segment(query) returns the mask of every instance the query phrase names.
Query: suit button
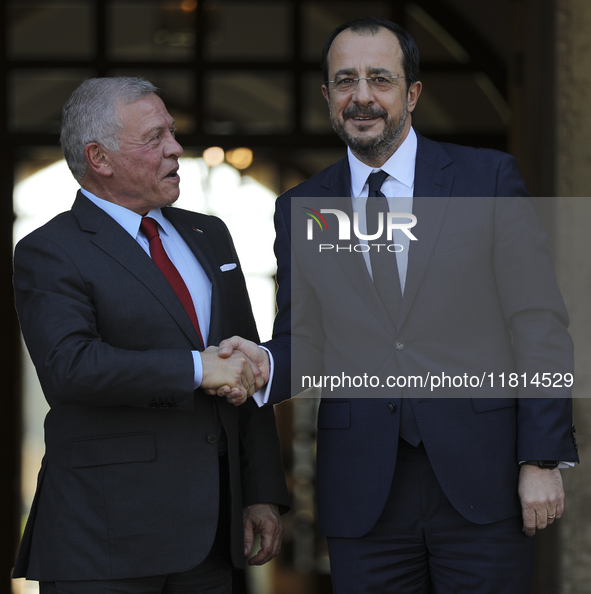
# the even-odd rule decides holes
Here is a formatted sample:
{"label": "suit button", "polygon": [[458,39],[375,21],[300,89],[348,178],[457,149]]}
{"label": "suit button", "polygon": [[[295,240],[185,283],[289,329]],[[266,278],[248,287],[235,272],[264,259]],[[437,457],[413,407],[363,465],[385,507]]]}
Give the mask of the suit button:
{"label": "suit button", "polygon": [[387,406],[389,412],[391,413],[395,412],[396,408],[396,404],[392,402],[389,402]]}
{"label": "suit button", "polygon": [[399,339],[395,341],[395,348],[398,350],[403,350],[405,347],[405,343],[403,340]]}
{"label": "suit button", "polygon": [[216,434],[212,433],[208,433],[206,438],[207,438],[208,443],[213,444],[214,444],[217,442],[217,438]]}

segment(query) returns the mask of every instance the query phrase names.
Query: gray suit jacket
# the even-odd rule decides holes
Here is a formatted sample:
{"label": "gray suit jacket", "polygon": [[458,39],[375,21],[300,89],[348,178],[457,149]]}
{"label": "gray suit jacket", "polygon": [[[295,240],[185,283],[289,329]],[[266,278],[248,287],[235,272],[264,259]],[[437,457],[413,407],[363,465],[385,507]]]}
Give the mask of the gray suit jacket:
{"label": "gray suit jacket", "polygon": [[[272,409],[259,410],[250,404],[237,408],[194,388],[192,351],[202,347],[188,316],[165,278],[135,240],[107,214],[79,193],[72,208],[22,240],[16,248],[14,276],[16,303],[23,334],[51,409],[45,423],[46,449],[34,502],[13,575],[46,581],[118,579],[184,571],[197,565],[207,554],[215,536],[218,511],[218,446],[215,430],[221,425],[227,436],[231,486],[232,560],[237,567],[243,563],[242,507],[255,503],[288,504]],[[240,265],[226,226],[217,218],[171,208],[162,209],[199,260],[213,284],[209,344],[237,333],[257,341],[257,334]],[[222,272],[221,265],[236,262],[237,268]]]}

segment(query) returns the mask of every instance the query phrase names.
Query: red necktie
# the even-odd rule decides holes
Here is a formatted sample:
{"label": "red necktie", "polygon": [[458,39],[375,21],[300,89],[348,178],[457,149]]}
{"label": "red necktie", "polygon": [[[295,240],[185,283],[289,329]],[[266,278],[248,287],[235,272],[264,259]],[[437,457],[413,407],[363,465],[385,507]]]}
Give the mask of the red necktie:
{"label": "red necktie", "polygon": [[161,240],[159,236],[157,220],[143,216],[140,227],[149,242],[150,253],[153,260],[170,284],[177,295],[192,322],[203,345],[204,343],[196,313],[193,301],[185,283],[177,269],[172,262],[165,251]]}

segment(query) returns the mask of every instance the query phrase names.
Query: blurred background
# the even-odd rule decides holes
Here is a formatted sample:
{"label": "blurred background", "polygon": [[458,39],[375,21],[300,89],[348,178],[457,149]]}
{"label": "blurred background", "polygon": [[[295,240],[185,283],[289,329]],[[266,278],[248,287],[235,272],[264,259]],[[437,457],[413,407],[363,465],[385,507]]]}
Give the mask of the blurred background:
{"label": "blurred background", "polygon": [[[181,196],[178,206],[219,215],[230,226],[245,272],[262,340],[270,338],[274,312],[275,268],[272,219],[275,196],[343,157],[344,147],[330,128],[326,103],[321,94],[320,53],[333,28],[352,18],[377,15],[397,22],[412,34],[420,48],[423,91],[412,121],[418,131],[432,139],[504,150],[516,155],[548,233],[558,279],[570,312],[577,356],[575,416],[582,464],[564,473],[568,508],[562,520],[538,538],[535,594],[584,594],[591,591],[590,470],[589,466],[591,325],[591,245],[587,228],[591,221],[591,64],[591,4],[586,0],[377,0],[358,1],[258,0],[4,0],[0,5],[0,371],[3,409],[0,429],[0,592],[34,593],[36,584],[9,580],[20,533],[27,516],[44,447],[42,425],[47,408],[21,340],[13,304],[11,277],[13,245],[19,238],[71,206],[77,186],[62,158],[58,143],[61,108],[73,90],[85,79],[98,76],[141,75],[164,90],[163,99],[177,123],[178,139],[186,151],[181,160]],[[276,407],[284,461],[294,509],[285,517],[286,533],[282,554],[265,568],[248,569],[243,579],[250,594],[331,593],[328,557],[324,541],[317,535],[315,503],[315,432],[317,399],[299,399]]]}

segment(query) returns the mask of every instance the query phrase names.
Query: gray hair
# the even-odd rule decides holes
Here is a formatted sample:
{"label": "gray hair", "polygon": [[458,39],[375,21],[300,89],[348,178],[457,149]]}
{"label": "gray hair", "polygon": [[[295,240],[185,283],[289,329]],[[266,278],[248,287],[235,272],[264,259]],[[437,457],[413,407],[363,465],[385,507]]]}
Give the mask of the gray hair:
{"label": "gray hair", "polygon": [[96,142],[111,151],[119,150],[122,126],[117,113],[117,105],[132,103],[146,96],[159,91],[153,84],[139,77],[135,78],[117,77],[113,78],[97,78],[86,80],[74,92],[63,108],[60,143],[68,165],[75,179],[80,182],[86,174],[88,165],[83,150],[88,143]]}

